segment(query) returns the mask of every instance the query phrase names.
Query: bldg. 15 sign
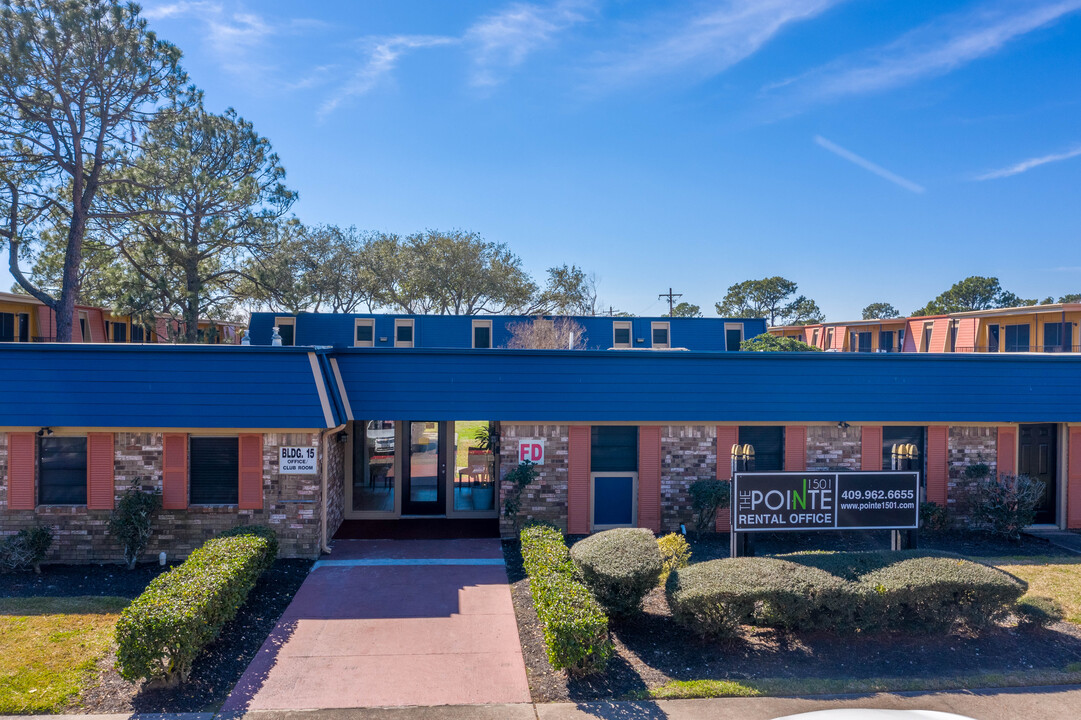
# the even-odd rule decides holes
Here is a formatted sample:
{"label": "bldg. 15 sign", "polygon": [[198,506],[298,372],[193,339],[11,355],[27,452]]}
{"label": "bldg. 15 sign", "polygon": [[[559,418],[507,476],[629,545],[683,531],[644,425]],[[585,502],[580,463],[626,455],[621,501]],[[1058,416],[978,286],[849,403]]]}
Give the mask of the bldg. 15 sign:
{"label": "bldg. 15 sign", "polygon": [[317,453],[315,447],[279,447],[279,474],[286,474],[311,475],[317,473]]}

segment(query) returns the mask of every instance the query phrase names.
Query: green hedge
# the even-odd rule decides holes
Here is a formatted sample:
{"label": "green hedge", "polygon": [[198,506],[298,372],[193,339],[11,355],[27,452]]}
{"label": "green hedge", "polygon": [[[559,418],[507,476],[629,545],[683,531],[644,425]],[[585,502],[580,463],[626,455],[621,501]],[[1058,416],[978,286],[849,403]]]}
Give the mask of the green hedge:
{"label": "green hedge", "polygon": [[826,629],[838,632],[903,630],[913,632],[934,632],[961,626],[976,630],[1016,609],[1015,603],[1026,590],[1026,584],[1007,573],[950,554],[913,551],[891,553],[800,553],[775,557],[723,559],[699,564],[672,573],[665,588],[675,620],[705,636],[733,635],[741,623],[804,630]]}
{"label": "green hedge", "polygon": [[116,626],[118,664],[121,676],[129,680],[145,679],[154,684],[172,686],[187,679],[198,656],[218,635],[224,625],[234,618],[261,574],[273,563],[277,552],[277,541],[269,527],[253,526],[230,531],[208,541],[192,553],[184,563],[154,579],[142,594],[123,611]]}
{"label": "green hedge", "polygon": [[653,532],[645,528],[618,528],[594,534],[579,541],[570,550],[570,556],[586,584],[604,608],[613,615],[628,616],[638,612],[645,595],[657,585],[663,566],[663,558]]}
{"label": "green hedge", "polygon": [[565,669],[572,674],[581,675],[603,671],[612,648],[608,633],[608,619],[592,593],[580,582],[560,530],[550,525],[536,524],[526,527],[521,534],[521,544],[524,568],[530,579],[530,588],[535,609],[542,626],[549,661],[555,669]]}

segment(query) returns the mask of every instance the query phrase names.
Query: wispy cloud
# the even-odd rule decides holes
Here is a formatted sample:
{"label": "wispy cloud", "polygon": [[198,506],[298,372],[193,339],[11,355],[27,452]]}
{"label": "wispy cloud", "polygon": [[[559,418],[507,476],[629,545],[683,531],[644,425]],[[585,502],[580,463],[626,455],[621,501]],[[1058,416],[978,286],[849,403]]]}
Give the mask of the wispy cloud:
{"label": "wispy cloud", "polygon": [[674,20],[669,16],[658,22],[647,38],[630,49],[603,57],[596,75],[602,85],[625,85],[680,71],[692,71],[702,78],[718,74],[755,53],[788,25],[813,18],[845,0],[727,0],[721,4]]}
{"label": "wispy cloud", "polygon": [[882,167],[836,144],[817,134],[814,138],[815,143],[832,153],[886,180],[914,193],[921,194],[925,192],[925,188]]}
{"label": "wispy cloud", "polygon": [[348,82],[343,85],[320,106],[319,113],[320,117],[324,117],[335,110],[347,100],[367,93],[374,88],[395,69],[401,56],[412,50],[450,44],[458,42],[456,38],[441,36],[417,35],[397,35],[399,36],[369,38],[363,39],[360,43],[365,50],[366,60],[356,71]]}
{"label": "wispy cloud", "polygon": [[1070,159],[1081,155],[1081,144],[1064,152],[1051,154],[1034,158],[1027,159],[1010,166],[990,171],[976,176],[975,180],[982,181],[1004,178],[1020,174],[1037,167],[1047,164]]}
{"label": "wispy cloud", "polygon": [[550,4],[513,3],[501,11],[481,18],[466,31],[464,40],[472,49],[475,65],[472,84],[482,87],[490,87],[500,83],[508,71],[522,64],[529,55],[554,42],[556,36],[572,27],[593,17],[596,4],[595,0],[559,0]]}
{"label": "wispy cloud", "polygon": [[927,77],[945,74],[981,58],[994,54],[1017,38],[1053,24],[1065,16],[1081,9],[1081,0],[1012,0],[989,5],[977,2],[975,10],[949,15],[912,30],[889,44],[830,63],[803,75],[768,87],[767,91],[783,87],[803,102],[819,101],[895,88]]}

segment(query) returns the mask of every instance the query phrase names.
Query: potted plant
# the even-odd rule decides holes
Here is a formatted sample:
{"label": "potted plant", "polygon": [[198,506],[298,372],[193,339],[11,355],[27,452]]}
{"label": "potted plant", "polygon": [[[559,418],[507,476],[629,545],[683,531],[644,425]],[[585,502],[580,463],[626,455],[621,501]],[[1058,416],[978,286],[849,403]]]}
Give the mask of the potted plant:
{"label": "potted plant", "polygon": [[476,443],[474,447],[469,448],[467,454],[471,469],[483,466],[484,474],[472,483],[470,496],[473,510],[478,511],[485,511],[494,509],[494,458],[491,447],[490,424],[485,424],[475,430],[474,437]]}

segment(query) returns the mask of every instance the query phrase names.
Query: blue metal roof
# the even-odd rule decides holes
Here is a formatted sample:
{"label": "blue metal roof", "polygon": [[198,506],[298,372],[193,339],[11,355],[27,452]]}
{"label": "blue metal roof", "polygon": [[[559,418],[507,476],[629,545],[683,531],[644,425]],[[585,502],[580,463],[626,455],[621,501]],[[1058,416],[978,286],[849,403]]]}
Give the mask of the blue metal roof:
{"label": "blue metal roof", "polygon": [[711,353],[619,350],[600,351],[414,350],[335,350],[335,354],[355,418],[399,420],[447,420],[480,419],[547,422],[916,422],[1081,422],[1081,356],[989,354]]}
{"label": "blue metal roof", "polygon": [[[94,427],[246,429],[322,429],[329,426],[320,397],[319,384],[324,382],[323,373],[313,373],[308,349],[227,346],[25,344],[0,345],[0,377],[4,378],[0,401],[0,427]],[[332,403],[330,422],[337,423],[340,417]]]}
{"label": "blue metal roof", "polygon": [[[492,347],[505,347],[511,336],[508,325],[518,322],[530,322],[533,317],[512,315],[420,315],[303,313],[293,316],[287,313],[252,313],[249,325],[251,342],[256,345],[269,345],[275,318],[295,317],[295,345],[353,348],[355,320],[361,318],[374,320],[375,347],[394,347],[394,323],[396,319],[411,319],[414,324],[414,348],[472,348],[472,321],[477,320],[492,321]],[[694,351],[725,351],[725,324],[741,324],[744,329],[744,339],[767,332],[767,321],[756,318],[693,318],[574,316],[573,320],[583,327],[587,346],[596,349],[609,349],[613,343],[613,322],[628,322],[632,324],[632,341],[636,347],[647,348],[651,346],[651,322],[666,322],[670,324],[670,345]]]}

